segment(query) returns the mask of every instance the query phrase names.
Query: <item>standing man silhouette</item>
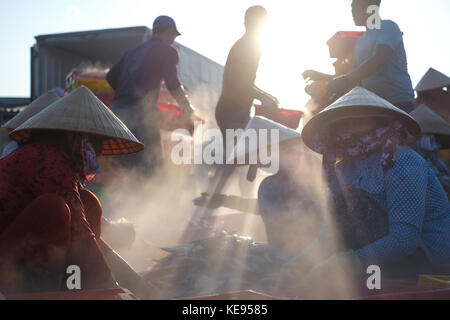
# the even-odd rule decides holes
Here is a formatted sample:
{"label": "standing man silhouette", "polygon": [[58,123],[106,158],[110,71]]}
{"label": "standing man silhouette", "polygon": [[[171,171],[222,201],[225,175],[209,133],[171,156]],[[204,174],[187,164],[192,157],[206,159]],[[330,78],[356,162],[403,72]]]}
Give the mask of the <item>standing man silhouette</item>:
{"label": "standing man silhouette", "polygon": [[268,19],[268,14],[265,8],[261,6],[254,6],[247,10],[245,16],[245,23],[246,33],[234,45],[229,53],[224,72],[222,93],[216,109],[216,119],[223,136],[225,145],[227,129],[244,129],[250,120],[250,111],[253,105],[253,99],[260,100],[265,107],[270,107],[277,108],[279,104],[277,99],[255,86],[256,76],[262,54],[261,46],[259,42],[261,34],[265,26]]}

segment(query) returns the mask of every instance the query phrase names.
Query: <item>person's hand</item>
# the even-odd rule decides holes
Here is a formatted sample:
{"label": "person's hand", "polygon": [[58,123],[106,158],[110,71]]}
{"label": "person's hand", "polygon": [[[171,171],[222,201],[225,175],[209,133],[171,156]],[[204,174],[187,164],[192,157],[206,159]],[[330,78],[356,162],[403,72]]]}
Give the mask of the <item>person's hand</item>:
{"label": "person's hand", "polygon": [[324,81],[329,79],[324,79],[324,74],[314,70],[305,70],[302,75],[305,81]]}
{"label": "person's hand", "polygon": [[311,83],[305,87],[305,92],[313,98],[315,99],[324,97],[326,93],[327,84],[326,82],[322,82],[316,81]]}
{"label": "person's hand", "polygon": [[271,97],[273,101],[276,105],[278,108],[280,104],[280,103],[278,99],[275,97],[271,96]]}
{"label": "person's hand", "polygon": [[205,207],[209,209],[214,210],[224,205],[226,200],[227,196],[219,194],[215,194],[211,195],[207,193],[202,193],[200,197],[193,200],[193,205],[201,207]]}
{"label": "person's hand", "polygon": [[333,101],[339,98],[345,94],[350,88],[351,90],[351,84],[349,80],[346,76],[342,76],[336,78],[328,84],[326,92],[326,96],[328,97],[330,101]]}
{"label": "person's hand", "polygon": [[266,109],[271,109],[273,110],[278,109],[280,103],[279,102],[275,97],[269,96],[265,96],[261,99],[262,107]]}

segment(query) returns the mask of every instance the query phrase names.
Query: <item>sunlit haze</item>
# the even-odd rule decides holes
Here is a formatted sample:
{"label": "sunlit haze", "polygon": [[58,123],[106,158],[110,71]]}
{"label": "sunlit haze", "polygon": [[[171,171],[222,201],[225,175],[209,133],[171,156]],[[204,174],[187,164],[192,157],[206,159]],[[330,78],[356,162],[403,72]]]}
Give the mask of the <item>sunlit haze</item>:
{"label": "sunlit haze", "polygon": [[[30,96],[30,48],[34,43],[34,35],[144,25],[150,27],[155,17],[164,13],[174,17],[183,35],[176,41],[224,65],[229,50],[233,44],[244,32],[243,20],[245,11],[250,5],[261,4],[269,10],[270,19],[263,42],[265,50],[258,74],[257,85],[276,96],[286,108],[302,108],[309,97],[304,92],[304,82],[300,74],[307,68],[333,73],[333,69],[326,42],[335,32],[345,30],[361,30],[354,26],[351,14],[351,0],[279,1],[229,1],[193,0],[189,1],[171,0],[160,1],[130,0],[52,1],[48,0],[36,1],[0,1],[0,11],[4,15],[0,21],[0,37],[3,49],[0,53],[0,96]],[[381,10],[382,18],[396,21],[403,32],[409,63],[409,69],[414,86],[430,66],[445,73],[450,74],[448,58],[450,54],[450,45],[446,39],[450,30],[450,22],[447,17],[450,7],[449,0],[383,0]]]}

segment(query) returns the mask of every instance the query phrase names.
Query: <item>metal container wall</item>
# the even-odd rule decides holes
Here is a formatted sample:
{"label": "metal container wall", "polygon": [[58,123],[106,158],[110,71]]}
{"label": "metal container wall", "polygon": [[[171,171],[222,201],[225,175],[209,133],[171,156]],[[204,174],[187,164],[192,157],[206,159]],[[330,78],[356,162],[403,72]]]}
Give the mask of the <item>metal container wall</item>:
{"label": "metal container wall", "polygon": [[[100,30],[37,36],[36,43],[31,49],[31,95],[33,99],[47,91],[57,87],[64,87],[64,82],[67,75],[72,69],[90,67],[107,69],[120,59],[126,50],[147,40],[151,35],[151,30],[146,27],[133,27],[131,28]],[[214,110],[221,91],[223,67],[217,63],[176,42],[175,46],[178,50],[180,55],[179,74],[182,84],[186,86],[196,107],[206,116],[214,114]]]}

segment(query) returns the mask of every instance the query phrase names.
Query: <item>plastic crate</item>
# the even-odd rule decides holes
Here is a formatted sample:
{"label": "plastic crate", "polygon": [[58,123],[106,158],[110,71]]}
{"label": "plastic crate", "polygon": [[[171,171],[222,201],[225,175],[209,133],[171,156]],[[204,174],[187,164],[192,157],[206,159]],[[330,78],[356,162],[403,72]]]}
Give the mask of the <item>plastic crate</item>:
{"label": "plastic crate", "polygon": [[328,45],[331,58],[344,59],[350,56],[353,56],[355,46],[358,39],[365,32],[349,31],[340,31],[335,34],[331,39],[327,41],[327,45]]}
{"label": "plastic crate", "polygon": [[88,88],[107,106],[111,109],[113,104],[114,96],[114,91],[107,81],[106,78],[107,71],[93,71],[73,70],[66,78],[66,91],[70,91],[81,86],[84,86]]}

